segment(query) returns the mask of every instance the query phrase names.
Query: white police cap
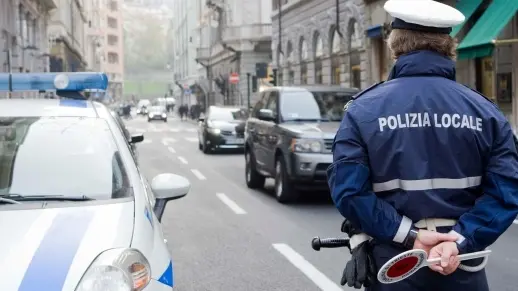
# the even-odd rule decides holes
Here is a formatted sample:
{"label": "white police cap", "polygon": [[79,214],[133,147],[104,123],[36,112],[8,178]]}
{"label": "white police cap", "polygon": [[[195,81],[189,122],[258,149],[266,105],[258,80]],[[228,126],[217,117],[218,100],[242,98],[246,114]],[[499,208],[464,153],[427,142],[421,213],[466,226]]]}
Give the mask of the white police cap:
{"label": "white police cap", "polygon": [[389,0],[385,3],[384,8],[395,20],[391,23],[393,29],[402,29],[436,33],[449,34],[453,27],[464,22],[465,16],[458,10],[448,5],[431,0]]}

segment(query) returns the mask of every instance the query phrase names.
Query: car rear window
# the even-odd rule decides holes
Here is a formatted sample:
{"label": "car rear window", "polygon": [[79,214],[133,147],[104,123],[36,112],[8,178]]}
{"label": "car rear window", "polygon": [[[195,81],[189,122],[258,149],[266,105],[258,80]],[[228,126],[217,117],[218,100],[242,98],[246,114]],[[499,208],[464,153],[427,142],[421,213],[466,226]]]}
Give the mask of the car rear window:
{"label": "car rear window", "polygon": [[64,117],[56,118],[52,117],[46,118],[23,117],[5,118],[0,117],[0,195],[7,194],[32,195],[53,195],[76,196],[84,195],[96,199],[108,199],[131,196],[131,190],[129,181],[112,134],[106,122],[102,119],[90,118],[72,118]]}

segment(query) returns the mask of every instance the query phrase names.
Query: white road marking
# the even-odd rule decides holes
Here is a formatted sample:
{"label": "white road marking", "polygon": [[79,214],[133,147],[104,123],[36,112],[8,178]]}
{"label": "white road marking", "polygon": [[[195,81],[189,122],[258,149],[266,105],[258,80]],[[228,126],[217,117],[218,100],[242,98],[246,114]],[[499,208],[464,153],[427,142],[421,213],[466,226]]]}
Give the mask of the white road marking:
{"label": "white road marking", "polygon": [[234,213],[239,215],[246,214],[246,211],[236,204],[236,203],[223,193],[217,193],[216,196],[226,205],[231,209]]}
{"label": "white road marking", "polygon": [[195,143],[193,142],[198,142],[198,138],[196,137],[197,138],[191,137],[185,137],[185,140],[189,141],[187,142],[191,142]]}
{"label": "white road marking", "polygon": [[175,154],[176,152],[174,148],[170,147],[168,147],[168,149],[171,153]]}
{"label": "white road marking", "polygon": [[304,274],[323,291],[342,291],[343,289],[341,288],[322,273],[317,269],[302,256],[294,250],[289,246],[285,244],[281,243],[277,243],[272,246]]}
{"label": "white road marking", "polygon": [[177,142],[176,141],[176,139],[172,138],[164,138],[163,137],[162,142],[165,146],[167,146],[171,143]]}
{"label": "white road marking", "polygon": [[188,162],[185,158],[180,156],[179,158],[178,156],[178,160],[179,160],[184,164],[188,164]]}
{"label": "white road marking", "polygon": [[148,139],[145,139],[141,142],[144,144],[148,144],[152,143],[152,140]]}
{"label": "white road marking", "polygon": [[178,132],[181,131],[177,128],[170,128],[169,130],[172,132]]}
{"label": "white road marking", "polygon": [[195,169],[191,169],[191,172],[200,180],[206,180],[206,178],[199,170]]}
{"label": "white road marking", "polygon": [[185,130],[188,132],[195,132],[198,130],[194,128],[189,128]]}

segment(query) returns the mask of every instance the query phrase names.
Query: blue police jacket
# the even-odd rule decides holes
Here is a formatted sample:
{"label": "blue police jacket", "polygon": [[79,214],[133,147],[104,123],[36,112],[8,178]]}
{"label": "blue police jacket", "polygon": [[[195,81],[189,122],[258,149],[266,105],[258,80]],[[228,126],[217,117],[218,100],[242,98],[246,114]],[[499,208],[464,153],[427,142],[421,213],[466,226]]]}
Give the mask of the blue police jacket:
{"label": "blue police jacket", "polygon": [[333,163],[328,169],[328,182],[333,200],[341,214],[364,232],[381,242],[403,242],[413,223],[425,218],[448,218],[459,220],[453,229],[459,236],[459,248],[462,253],[481,250],[492,244],[513,222],[518,213],[518,157],[511,126],[496,105],[477,92],[455,82],[455,62],[432,51],[416,51],[400,57],[396,62],[388,81],[376,85],[362,92],[348,105],[333,145]]}

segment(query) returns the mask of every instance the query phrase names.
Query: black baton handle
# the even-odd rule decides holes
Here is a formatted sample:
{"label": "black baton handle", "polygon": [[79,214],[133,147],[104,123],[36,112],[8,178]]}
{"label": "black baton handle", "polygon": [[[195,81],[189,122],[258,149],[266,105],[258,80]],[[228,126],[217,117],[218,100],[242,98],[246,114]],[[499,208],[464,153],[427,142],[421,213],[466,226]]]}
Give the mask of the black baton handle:
{"label": "black baton handle", "polygon": [[349,247],[349,239],[337,238],[327,238],[321,239],[320,237],[317,237],[313,238],[311,243],[312,247],[315,251],[319,251],[322,248],[332,248]]}

